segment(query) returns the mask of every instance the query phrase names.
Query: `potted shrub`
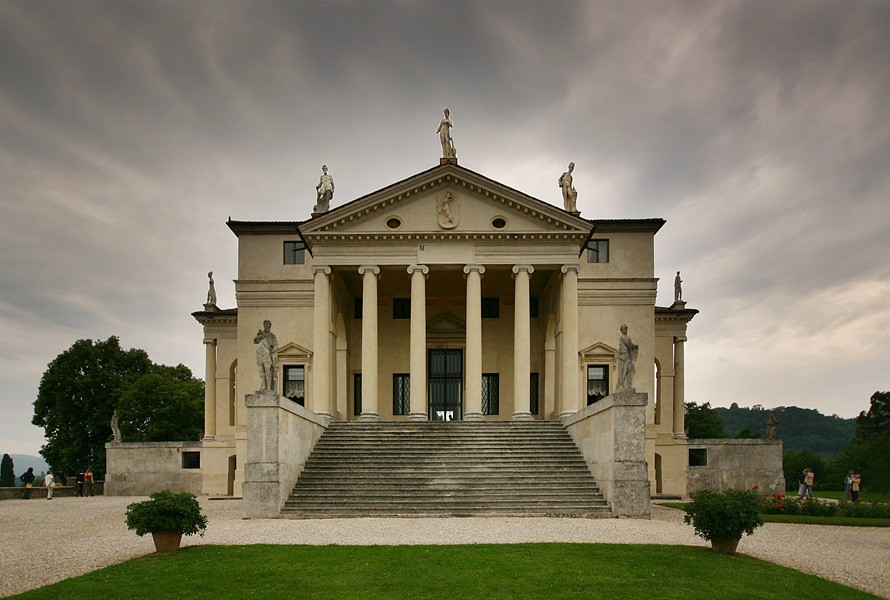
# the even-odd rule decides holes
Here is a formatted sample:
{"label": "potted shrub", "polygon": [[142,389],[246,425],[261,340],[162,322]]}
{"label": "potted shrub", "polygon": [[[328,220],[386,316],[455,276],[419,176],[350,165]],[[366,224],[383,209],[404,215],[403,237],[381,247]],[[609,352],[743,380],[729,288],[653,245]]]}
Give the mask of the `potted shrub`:
{"label": "potted shrub", "polygon": [[134,530],[140,537],[148,533],[152,533],[157,552],[174,552],[179,548],[182,535],[192,535],[198,533],[202,536],[207,523],[206,517],[202,514],[195,495],[190,493],[174,493],[169,490],[164,490],[150,495],[150,500],[131,504],[127,507],[126,520],[128,529]]}
{"label": "potted shrub", "polygon": [[728,490],[722,493],[716,493],[706,490],[702,490],[691,495],[692,501],[686,509],[685,523],[692,523],[697,535],[711,542],[713,551],[724,554],[734,554],[743,533],[750,535],[758,527],[764,524],[760,515],[759,496],[755,490]]}

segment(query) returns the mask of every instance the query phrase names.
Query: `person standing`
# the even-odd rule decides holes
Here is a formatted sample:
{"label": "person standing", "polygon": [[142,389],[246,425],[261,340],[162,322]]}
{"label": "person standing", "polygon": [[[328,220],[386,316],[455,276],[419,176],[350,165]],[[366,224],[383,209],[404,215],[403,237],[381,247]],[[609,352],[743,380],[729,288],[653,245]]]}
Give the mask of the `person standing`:
{"label": "person standing", "polygon": [[852,496],[853,503],[858,501],[861,484],[861,474],[854,474],[852,478],[852,490],[851,488]]}
{"label": "person standing", "polygon": [[803,469],[799,477],[799,497],[802,498],[806,495],[806,487],[807,469]]}
{"label": "person standing", "polygon": [[84,474],[84,479],[85,489],[86,495],[92,497],[93,495],[93,485],[94,481],[93,474],[89,467]]}
{"label": "person standing", "polygon": [[79,470],[76,476],[76,481],[75,496],[83,497],[84,493],[85,474],[83,470]]}
{"label": "person standing", "polygon": [[844,482],[845,486],[845,491],[843,501],[849,501],[852,497],[852,486],[854,471],[850,470],[846,477]]}
{"label": "person standing", "polygon": [[47,499],[51,500],[53,496],[53,489],[55,485],[54,477],[51,470],[48,471],[44,478],[44,486],[47,490]]}
{"label": "person standing", "polygon": [[807,469],[806,486],[806,493],[812,500],[813,496],[814,473],[811,469]]}
{"label": "person standing", "polygon": [[33,483],[36,477],[33,472],[33,467],[29,467],[27,471],[20,478],[25,485],[24,499],[28,500],[30,497],[31,491],[33,487]]}

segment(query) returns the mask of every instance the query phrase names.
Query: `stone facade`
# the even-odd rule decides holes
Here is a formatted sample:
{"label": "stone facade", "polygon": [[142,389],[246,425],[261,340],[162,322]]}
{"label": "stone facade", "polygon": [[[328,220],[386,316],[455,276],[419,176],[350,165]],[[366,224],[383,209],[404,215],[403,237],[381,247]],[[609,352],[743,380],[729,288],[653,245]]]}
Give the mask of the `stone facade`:
{"label": "stone facade", "polygon": [[689,494],[704,489],[720,492],[730,489],[753,489],[756,485],[762,494],[785,494],[786,488],[783,467],[783,442],[777,439],[689,439],[688,444],[689,457],[687,475],[687,490]]}

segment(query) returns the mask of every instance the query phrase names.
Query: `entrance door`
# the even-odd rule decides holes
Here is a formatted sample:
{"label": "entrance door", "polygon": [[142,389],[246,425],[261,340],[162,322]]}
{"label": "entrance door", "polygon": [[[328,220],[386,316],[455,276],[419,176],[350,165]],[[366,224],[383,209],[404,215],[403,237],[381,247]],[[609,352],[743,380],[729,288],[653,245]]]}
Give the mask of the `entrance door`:
{"label": "entrance door", "polygon": [[428,354],[429,360],[429,421],[443,421],[460,420],[462,416],[462,349],[430,349]]}

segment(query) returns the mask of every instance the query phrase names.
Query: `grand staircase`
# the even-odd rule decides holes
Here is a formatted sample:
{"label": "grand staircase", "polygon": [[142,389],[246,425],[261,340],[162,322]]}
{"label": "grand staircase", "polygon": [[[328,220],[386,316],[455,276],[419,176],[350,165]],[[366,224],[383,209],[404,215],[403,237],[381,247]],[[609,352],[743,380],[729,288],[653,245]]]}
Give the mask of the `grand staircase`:
{"label": "grand staircase", "polygon": [[564,427],[558,422],[528,422],[368,423],[333,422],[320,438],[281,513],[282,518],[499,516],[542,516],[611,517],[611,510],[602,496],[582,456]]}

